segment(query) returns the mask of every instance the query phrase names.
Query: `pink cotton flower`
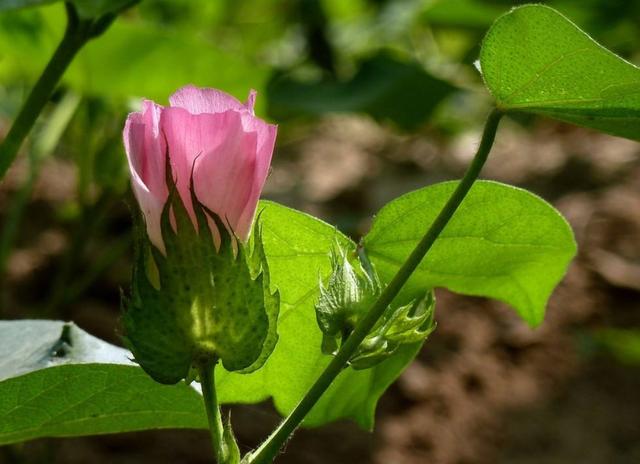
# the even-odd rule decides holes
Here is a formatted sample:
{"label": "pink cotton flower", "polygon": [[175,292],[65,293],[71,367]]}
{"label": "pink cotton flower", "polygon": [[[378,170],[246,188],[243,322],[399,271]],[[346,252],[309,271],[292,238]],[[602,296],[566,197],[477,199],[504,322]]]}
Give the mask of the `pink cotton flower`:
{"label": "pink cotton flower", "polygon": [[129,114],[123,133],[124,142],[132,178],[132,187],[146,222],[147,232],[152,243],[164,252],[164,246],[160,229],[160,220],[162,209],[168,197],[165,173],[165,156],[167,145],[172,170],[180,196],[195,223],[194,213],[189,190],[191,172],[193,167],[194,190],[199,201],[226,221],[240,239],[246,240],[250,232],[258,200],[268,173],[278,128],[254,116],[255,91],[250,92],[247,102],[243,104],[233,97],[219,90],[188,85],[180,89],[169,98],[170,106],[164,107],[148,100],[143,101],[142,111]]}

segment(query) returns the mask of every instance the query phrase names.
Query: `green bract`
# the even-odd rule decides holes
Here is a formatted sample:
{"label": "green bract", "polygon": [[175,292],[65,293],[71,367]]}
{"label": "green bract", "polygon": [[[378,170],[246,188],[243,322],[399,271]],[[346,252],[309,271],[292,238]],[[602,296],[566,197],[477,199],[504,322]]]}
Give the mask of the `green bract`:
{"label": "green bract", "polygon": [[604,48],[557,11],[543,5],[527,5],[515,9],[499,18],[486,35],[480,55],[480,64],[485,83],[495,98],[499,107],[505,110],[517,110],[540,114],[602,131],[611,134],[640,141],[640,69]]}
{"label": "green bract", "polygon": [[[332,253],[332,273],[326,286],[320,280],[320,295],[315,307],[318,323],[323,333],[322,350],[325,354],[335,354],[342,342],[344,342],[380,295],[382,287],[375,270],[370,266],[365,272],[356,262],[355,267],[350,263],[345,251],[336,246]],[[433,321],[434,301],[432,292],[428,290],[425,295],[405,305],[394,304],[388,308],[383,316],[363,341],[358,349],[350,358],[349,365],[356,369],[366,369],[378,364],[396,351],[402,345],[423,342],[436,326]]]}
{"label": "green bract", "polygon": [[427,290],[424,296],[415,300],[408,304],[399,306],[390,306],[371,332],[363,341],[359,348],[349,362],[354,369],[367,369],[379,363],[391,355],[402,346],[424,342],[433,331],[436,325],[434,321],[435,299],[431,290]]}
{"label": "green bract", "polygon": [[[260,367],[272,351],[277,340],[276,323],[279,307],[279,295],[269,291],[269,272],[263,249],[260,227],[255,227],[251,245],[245,244],[232,235],[219,217],[198,202],[191,187],[193,205],[197,222],[196,230],[171,180],[167,179],[172,188],[162,213],[161,226],[166,256],[149,243],[142,225],[137,226],[137,258],[134,267],[131,297],[123,302],[126,309],[124,320],[127,341],[136,360],[150,376],[159,382],[169,384],[188,378],[191,367],[207,360],[220,359],[226,370],[248,372]],[[215,223],[219,245],[217,248],[208,220]],[[175,231],[171,223],[172,215],[175,219]]]}

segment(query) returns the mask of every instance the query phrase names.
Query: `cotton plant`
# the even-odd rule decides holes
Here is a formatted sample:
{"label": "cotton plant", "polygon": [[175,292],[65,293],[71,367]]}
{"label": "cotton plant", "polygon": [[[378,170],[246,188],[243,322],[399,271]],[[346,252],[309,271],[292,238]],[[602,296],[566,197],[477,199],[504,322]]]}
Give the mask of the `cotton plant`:
{"label": "cotton plant", "polygon": [[[131,286],[123,295],[123,340],[129,350],[107,345],[68,323],[20,321],[0,323],[0,333],[7,341],[5,365],[0,365],[0,445],[39,437],[109,433],[163,427],[210,428],[214,459],[220,464],[263,464],[275,461],[297,428],[349,418],[371,429],[377,400],[417,354],[436,327],[434,288],[443,287],[464,294],[489,297],[508,303],[532,328],[542,323],[547,300],[577,251],[572,231],[560,213],[540,197],[508,185],[478,179],[496,137],[502,116],[516,111],[544,115],[638,141],[640,70],[606,50],[554,9],[532,4],[511,11],[498,19],[483,41],[478,67],[494,101],[475,155],[461,180],[427,186],[392,200],[376,215],[370,230],[358,244],[321,220],[273,202],[259,200],[273,158],[277,127],[254,115],[255,91],[243,103],[220,90],[186,85],[171,96],[167,107],[145,99],[140,110],[127,116],[123,136],[134,196],[132,208],[136,249]],[[256,403],[270,398],[284,419],[259,447],[242,453],[234,438],[231,417],[223,417],[220,403]],[[70,388],[68,395],[44,397],[36,394],[44,389],[54,392]],[[47,415],[29,414],[39,405],[47,409]],[[36,392],[33,398],[19,394],[25,389]]]}
{"label": "cotton plant", "polygon": [[123,135],[138,212],[137,255],[130,297],[125,300],[124,323],[127,343],[140,366],[157,382],[171,384],[196,377],[202,385],[218,462],[230,462],[237,448],[230,440],[230,430],[225,432],[215,394],[214,370],[219,361],[227,371],[252,372],[261,367],[273,350],[277,339],[276,324],[279,308],[279,294],[270,290],[268,265],[263,248],[259,224],[250,234],[259,198],[268,172],[276,138],[277,127],[256,117],[253,110],[256,94],[252,90],[245,105],[223,91],[185,86],[171,96],[167,108],[145,99],[142,110],[128,115]]}

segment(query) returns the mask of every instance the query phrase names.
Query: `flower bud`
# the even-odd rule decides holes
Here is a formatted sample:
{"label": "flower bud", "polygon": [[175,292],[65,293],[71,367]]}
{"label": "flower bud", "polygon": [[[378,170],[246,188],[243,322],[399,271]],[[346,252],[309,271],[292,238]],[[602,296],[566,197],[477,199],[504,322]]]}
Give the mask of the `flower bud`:
{"label": "flower bud", "polygon": [[[317,320],[323,334],[322,349],[325,354],[334,354],[379,297],[383,289],[374,268],[368,263],[364,270],[358,263],[354,268],[344,250],[337,246],[332,252],[332,273],[326,287],[320,281],[320,297],[315,307]],[[390,356],[402,345],[424,341],[435,328],[434,317],[435,302],[432,290],[406,305],[391,304],[348,362],[355,369],[363,369],[372,367]]]}
{"label": "flower bud", "polygon": [[[220,360],[227,371],[250,372],[262,366],[277,342],[276,324],[279,308],[279,295],[270,291],[268,264],[263,250],[260,226],[250,228],[271,155],[272,141],[261,140],[268,145],[260,147],[260,130],[267,130],[254,117],[250,108],[217,91],[186,87],[172,97],[174,107],[160,110],[148,102],[146,112],[130,115],[124,134],[131,167],[134,191],[140,208],[135,216],[136,253],[130,297],[124,299],[126,340],[136,360],[149,375],[159,382],[169,384],[191,379],[194,368],[204,362]],[[220,113],[201,113],[221,109],[225,105],[233,107]],[[259,154],[270,152],[258,161]]]}

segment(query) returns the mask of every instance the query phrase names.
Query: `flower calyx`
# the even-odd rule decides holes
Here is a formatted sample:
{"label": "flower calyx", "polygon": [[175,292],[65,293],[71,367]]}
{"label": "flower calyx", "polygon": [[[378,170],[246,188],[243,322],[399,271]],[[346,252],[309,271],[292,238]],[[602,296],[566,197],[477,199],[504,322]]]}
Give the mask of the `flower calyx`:
{"label": "flower calyx", "polygon": [[142,212],[135,214],[136,256],[133,272],[131,295],[123,300],[125,310],[123,321],[126,332],[125,340],[135,359],[150,376],[160,383],[173,384],[181,380],[194,380],[194,367],[208,360],[220,360],[225,370],[249,373],[261,367],[273,350],[278,338],[276,326],[279,309],[279,294],[270,290],[268,265],[263,247],[259,217],[247,244],[239,239],[221,218],[197,200],[191,179],[191,199],[195,220],[191,218],[173,180],[167,154],[167,181],[169,195],[161,215],[161,227],[164,252],[154,245],[147,235]]}

